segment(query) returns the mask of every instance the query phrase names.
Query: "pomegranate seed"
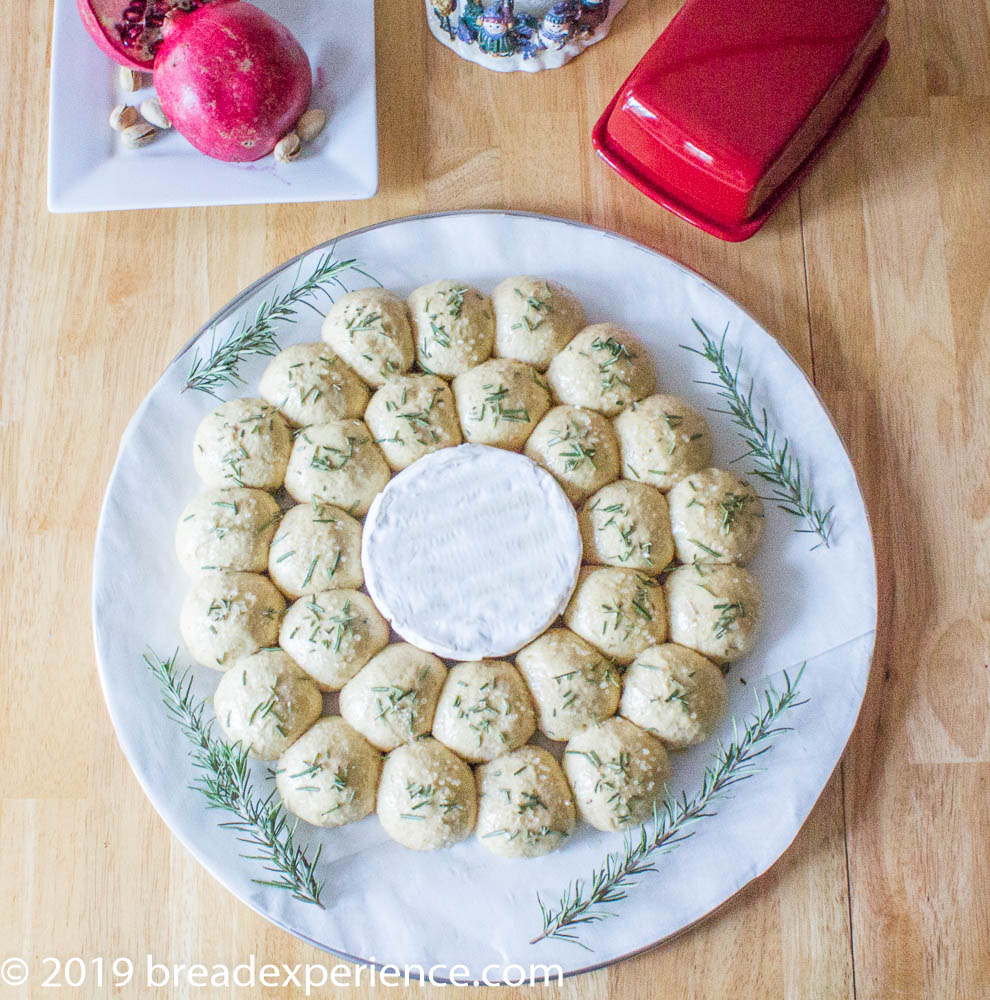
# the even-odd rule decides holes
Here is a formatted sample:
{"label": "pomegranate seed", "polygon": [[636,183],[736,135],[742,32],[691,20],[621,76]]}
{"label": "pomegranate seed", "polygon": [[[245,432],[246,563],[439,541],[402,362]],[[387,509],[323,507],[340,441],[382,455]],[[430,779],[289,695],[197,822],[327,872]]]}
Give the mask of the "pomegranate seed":
{"label": "pomegranate seed", "polygon": [[137,45],[143,32],[143,27],[139,24],[118,24],[114,26],[125,47],[131,48]]}

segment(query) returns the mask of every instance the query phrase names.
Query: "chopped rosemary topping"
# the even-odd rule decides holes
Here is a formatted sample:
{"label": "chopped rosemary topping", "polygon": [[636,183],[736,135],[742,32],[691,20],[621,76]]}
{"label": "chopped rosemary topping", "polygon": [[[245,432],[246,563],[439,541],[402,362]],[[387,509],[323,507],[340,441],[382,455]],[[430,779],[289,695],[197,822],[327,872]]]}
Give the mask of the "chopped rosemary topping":
{"label": "chopped rosemary topping", "polygon": [[628,366],[638,356],[613,336],[603,339],[599,336],[591,343],[592,350],[606,353],[607,359],[603,362],[599,362],[598,366],[601,380],[601,387],[603,392],[613,391],[618,384],[630,389],[630,383],[620,376],[613,366],[621,363],[623,370],[628,370]]}
{"label": "chopped rosemary topping", "polygon": [[470,415],[470,420],[482,422],[490,411],[493,425],[497,426],[500,420],[512,422],[532,422],[527,409],[523,407],[506,407],[505,402],[509,390],[504,386],[500,384],[496,388],[493,382],[482,387],[487,393],[480,407],[476,408]]}
{"label": "chopped rosemary topping", "polygon": [[227,619],[232,609],[232,601],[229,599],[221,598],[212,600],[207,613],[209,619],[214,622],[221,622]]}
{"label": "chopped rosemary topping", "polygon": [[339,448],[324,444],[317,444],[314,448],[309,467],[325,472],[337,471],[343,468],[350,459],[354,456],[356,447],[366,443],[366,439],[347,436],[347,448]]}
{"label": "chopped rosemary topping", "polygon": [[529,811],[535,812],[536,809],[541,809],[545,811],[549,808],[537,793],[526,790],[520,793],[522,800],[518,807],[518,813],[523,814]]}
{"label": "chopped rosemary topping", "polygon": [[255,533],[260,535],[273,525],[278,523],[282,516],[281,510],[276,512],[269,519],[256,529]]}
{"label": "chopped rosemary topping", "polygon": [[465,285],[451,290],[446,300],[446,305],[450,315],[454,320],[460,318],[463,307],[465,295],[469,290]]}
{"label": "chopped rosemary topping", "polygon": [[698,540],[693,538],[689,538],[688,541],[693,544],[714,559],[722,559],[723,555]]}
{"label": "chopped rosemary topping", "polygon": [[303,580],[301,585],[303,589],[308,585],[313,575],[315,568],[320,557],[318,554],[313,559]]}
{"label": "chopped rosemary topping", "polygon": [[532,332],[539,328],[548,316],[553,313],[552,298],[552,290],[548,282],[544,282],[544,289],[545,299],[536,294],[526,295],[518,287],[514,288],[515,294],[527,304],[518,324],[513,324],[513,329],[519,329],[525,326],[528,331]]}
{"label": "chopped rosemary topping", "polygon": [[720,612],[720,616],[713,626],[713,633],[716,638],[721,639],[729,632],[738,620],[746,618],[746,611],[744,605],[740,602],[724,602],[714,605],[714,609]]}
{"label": "chopped rosemary topping", "polygon": [[385,721],[394,732],[393,718],[411,734],[415,735],[416,709],[419,693],[415,688],[404,688],[394,685],[373,686],[371,690],[377,695],[375,700],[378,713],[374,718]]}
{"label": "chopped rosemary topping", "polygon": [[600,515],[610,515],[606,518],[599,517],[596,528],[603,532],[612,527],[621,541],[621,547],[614,557],[620,562],[627,562],[635,556],[652,566],[652,543],[648,540],[635,541],[634,536],[638,529],[638,524],[629,517],[629,509],[620,501],[600,508],[595,504],[592,508]]}
{"label": "chopped rosemary topping", "polygon": [[353,313],[345,321],[345,329],[349,332],[351,341],[353,341],[355,333],[375,331],[384,334],[385,331],[381,313],[377,312],[371,312],[366,305],[359,305],[354,308]]}
{"label": "chopped rosemary topping", "polygon": [[722,512],[722,517],[720,527],[723,532],[730,532],[738,517],[742,514],[746,504],[752,501],[753,497],[748,494],[742,494],[730,492],[719,503],[719,507]]}
{"label": "chopped rosemary topping", "polygon": [[590,427],[580,428],[576,422],[572,420],[564,431],[554,430],[548,440],[548,447],[568,450],[558,450],[558,457],[565,459],[565,470],[571,472],[579,468],[586,462],[596,468],[595,458],[596,448],[593,442],[588,440],[591,435]]}
{"label": "chopped rosemary topping", "polygon": [[321,646],[338,654],[344,641],[349,635],[356,635],[355,623],[360,620],[358,615],[353,613],[350,600],[346,600],[338,614],[330,615],[324,607],[318,604],[314,598],[308,601],[305,606],[309,613],[303,620],[303,624],[308,632],[307,641],[312,644]]}

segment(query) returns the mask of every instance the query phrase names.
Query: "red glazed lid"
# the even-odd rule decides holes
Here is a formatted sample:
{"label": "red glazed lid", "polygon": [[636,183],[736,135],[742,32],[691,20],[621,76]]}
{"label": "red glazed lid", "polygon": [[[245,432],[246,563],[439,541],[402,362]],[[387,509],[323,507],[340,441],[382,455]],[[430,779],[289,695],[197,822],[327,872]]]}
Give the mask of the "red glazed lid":
{"label": "red glazed lid", "polygon": [[704,230],[727,240],[744,240],[757,231],[782,198],[810,166],[836,130],[854,110],[885,63],[889,49],[885,36],[888,6],[885,0],[688,0],[618,91],[594,129],[593,142],[605,161],[648,196]]}

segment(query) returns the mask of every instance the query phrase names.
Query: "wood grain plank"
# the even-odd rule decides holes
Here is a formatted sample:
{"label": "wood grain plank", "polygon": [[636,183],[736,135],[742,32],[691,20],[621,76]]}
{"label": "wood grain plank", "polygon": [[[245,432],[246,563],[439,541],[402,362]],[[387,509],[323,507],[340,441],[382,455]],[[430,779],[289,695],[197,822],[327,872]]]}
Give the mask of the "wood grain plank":
{"label": "wood grain plank", "polygon": [[[802,830],[781,861],[722,908],[715,917],[655,951],[618,965],[609,973],[614,995],[633,1000],[650,1000],[657,996],[657,983],[662,983],[668,995],[699,1000],[712,997],[744,996],[793,1000],[853,997],[840,776],[834,774]],[[644,881],[643,890],[655,892],[658,905],[663,906],[663,886]]]}
{"label": "wood grain plank", "polygon": [[984,828],[989,692],[986,599],[986,389],[990,375],[986,187],[976,166],[987,156],[986,98],[950,95],[982,90],[981,69],[962,48],[943,44],[966,20],[978,38],[983,30],[979,5],[950,12],[930,3],[911,12],[927,42],[920,53],[902,52],[917,73],[926,59],[925,100],[907,102],[900,75],[887,76],[848,132],[807,183],[802,194],[817,382],[850,446],[870,507],[880,570],[881,624],[872,684],[844,764],[857,997],[970,997],[985,993],[990,976],[985,936],[989,896],[972,858],[975,831]]}

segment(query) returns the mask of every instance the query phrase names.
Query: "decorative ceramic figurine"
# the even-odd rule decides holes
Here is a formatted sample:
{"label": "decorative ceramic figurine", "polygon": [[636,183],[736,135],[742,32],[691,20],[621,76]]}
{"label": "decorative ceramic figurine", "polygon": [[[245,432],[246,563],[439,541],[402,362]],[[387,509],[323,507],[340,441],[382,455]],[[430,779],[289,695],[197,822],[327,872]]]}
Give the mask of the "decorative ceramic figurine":
{"label": "decorative ceramic figurine", "polygon": [[579,0],[565,0],[557,3],[544,15],[539,31],[539,39],[544,48],[554,50],[562,49],[574,35],[576,23],[580,15],[581,7]]}
{"label": "decorative ceramic figurine", "polygon": [[605,38],[614,19],[627,0],[466,0],[427,0],[427,15],[431,30],[436,38],[466,59],[499,71],[534,71],[561,66],[590,45]]}
{"label": "decorative ceramic figurine", "polygon": [[433,12],[441,29],[446,32],[452,40],[455,36],[455,32],[452,26],[451,17],[455,10],[457,5],[457,0],[432,0],[432,4]]}
{"label": "decorative ceramic figurine", "polygon": [[477,41],[480,48],[489,55],[499,57],[511,55],[518,47],[513,33],[514,19],[511,0],[501,0],[491,4],[483,10]]}

